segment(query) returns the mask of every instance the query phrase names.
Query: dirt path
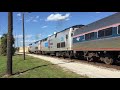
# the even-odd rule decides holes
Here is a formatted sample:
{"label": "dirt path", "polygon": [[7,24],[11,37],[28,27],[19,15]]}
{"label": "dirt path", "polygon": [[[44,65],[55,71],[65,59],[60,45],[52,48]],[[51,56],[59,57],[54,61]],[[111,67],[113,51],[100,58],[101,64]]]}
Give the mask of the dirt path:
{"label": "dirt path", "polygon": [[64,68],[67,69],[68,69],[76,73],[81,75],[85,75],[91,78],[120,78],[120,70],[118,70],[110,68],[101,67],[95,66],[88,64],[73,62],[67,62],[63,59],[58,60],[60,59],[56,58],[55,58],[39,55],[27,54],[27,55],[42,59],[43,59],[47,61],[49,61],[54,64],[58,64],[59,66]]}

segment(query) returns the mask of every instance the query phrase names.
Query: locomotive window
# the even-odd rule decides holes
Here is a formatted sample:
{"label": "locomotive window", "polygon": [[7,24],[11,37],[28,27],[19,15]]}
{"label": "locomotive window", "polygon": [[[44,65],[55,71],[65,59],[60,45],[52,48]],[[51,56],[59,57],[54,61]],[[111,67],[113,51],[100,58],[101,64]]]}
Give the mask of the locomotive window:
{"label": "locomotive window", "polygon": [[35,49],[38,49],[38,47],[35,47]]}
{"label": "locomotive window", "polygon": [[37,42],[39,41],[35,42],[35,44],[39,43]]}
{"label": "locomotive window", "polygon": [[100,30],[99,32],[98,30],[98,37],[104,37],[104,30]]}
{"label": "locomotive window", "polygon": [[73,33],[71,33],[71,38],[73,35]]}
{"label": "locomotive window", "polygon": [[105,36],[109,36],[112,35],[112,26],[111,28],[107,28],[105,31]]}
{"label": "locomotive window", "polygon": [[65,42],[62,42],[61,45],[61,47],[65,47]]}
{"label": "locomotive window", "polygon": [[47,41],[47,38],[45,38],[45,41]]}
{"label": "locomotive window", "polygon": [[60,48],[60,43],[57,43],[57,48]]}
{"label": "locomotive window", "polygon": [[57,36],[57,32],[55,35],[55,39]]}
{"label": "locomotive window", "polygon": [[118,27],[118,34],[120,34],[120,24]]}
{"label": "locomotive window", "polygon": [[66,35],[66,39],[68,39],[68,35]]}
{"label": "locomotive window", "polygon": [[90,38],[90,34],[85,34],[85,40],[89,40]]}

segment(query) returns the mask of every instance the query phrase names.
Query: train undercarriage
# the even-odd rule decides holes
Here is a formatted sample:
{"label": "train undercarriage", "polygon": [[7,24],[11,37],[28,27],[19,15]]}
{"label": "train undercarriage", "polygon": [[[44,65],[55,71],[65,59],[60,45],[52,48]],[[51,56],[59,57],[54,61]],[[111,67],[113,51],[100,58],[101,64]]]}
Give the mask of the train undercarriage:
{"label": "train undercarriage", "polygon": [[76,51],[70,50],[72,51],[50,51],[52,52],[48,51],[35,51],[34,54],[36,54],[47,55],[60,57],[74,59],[72,58],[76,58],[82,60],[87,60],[89,62],[99,62],[97,61],[104,62],[106,64],[110,65],[114,63],[120,63],[120,52],[118,51]]}
{"label": "train undercarriage", "polygon": [[94,62],[99,61],[106,63],[104,64],[110,64],[108,65],[115,63],[119,63],[120,61],[120,52],[118,51],[83,51],[85,52],[81,51],[77,51],[74,53],[76,58],[83,59],[83,58],[89,62],[92,61]]}

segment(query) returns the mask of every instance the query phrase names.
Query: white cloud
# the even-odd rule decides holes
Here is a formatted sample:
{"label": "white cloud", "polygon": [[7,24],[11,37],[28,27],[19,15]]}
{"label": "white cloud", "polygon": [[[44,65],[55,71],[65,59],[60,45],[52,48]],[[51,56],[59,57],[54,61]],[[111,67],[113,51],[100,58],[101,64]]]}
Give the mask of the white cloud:
{"label": "white cloud", "polygon": [[16,15],[20,17],[21,15],[21,13],[19,13]]}
{"label": "white cloud", "polygon": [[[23,35],[16,35],[15,38],[19,38],[19,39],[23,38]],[[25,38],[30,38],[34,35],[25,35]]]}
{"label": "white cloud", "polygon": [[18,19],[21,21],[22,21],[22,18]]}
{"label": "white cloud", "polygon": [[100,12],[94,12],[97,13],[102,13]]}
{"label": "white cloud", "polygon": [[57,13],[56,14],[52,14],[47,17],[46,21],[54,21],[65,20],[69,18],[70,14],[71,13],[68,13],[64,15]]}
{"label": "white cloud", "polygon": [[38,16],[34,17],[28,17],[30,18],[26,19],[26,22],[38,22],[38,20],[36,20],[40,17]]}
{"label": "white cloud", "polygon": [[53,35],[51,34],[47,35],[49,36]]}
{"label": "white cloud", "polygon": [[27,19],[26,22],[38,22],[38,21],[34,19],[35,20],[29,19]]}
{"label": "white cloud", "polygon": [[32,21],[34,17],[28,17],[30,18],[26,19],[26,22],[28,22]]}
{"label": "white cloud", "polygon": [[70,20],[71,19],[67,18],[66,21]]}
{"label": "white cloud", "polygon": [[24,37],[29,38],[30,38],[34,35],[27,35]]}
{"label": "white cloud", "polygon": [[43,34],[38,34],[38,37],[41,37],[42,35]]}
{"label": "white cloud", "polygon": [[57,32],[54,32],[55,35]]}
{"label": "white cloud", "polygon": [[34,19],[34,20],[31,21],[33,22],[38,22],[38,21]]}
{"label": "white cloud", "polygon": [[[35,40],[25,40],[25,43],[31,43],[37,41]],[[22,43],[23,43],[23,41],[19,41]]]}
{"label": "white cloud", "polygon": [[47,26],[42,26],[44,27],[40,27],[43,28],[47,28]]}
{"label": "white cloud", "polygon": [[31,20],[32,19],[27,19],[26,22],[30,22]]}
{"label": "white cloud", "polygon": [[40,16],[36,16],[37,20],[39,17]]}
{"label": "white cloud", "polygon": [[[38,22],[39,18],[39,16],[32,16],[30,17],[24,21],[28,22]],[[42,20],[41,18],[40,20]]]}
{"label": "white cloud", "polygon": [[16,35],[15,38],[22,38],[24,36],[22,35]]}
{"label": "white cloud", "polygon": [[42,36],[42,34],[38,34],[34,36],[37,38],[41,38]]}
{"label": "white cloud", "polygon": [[35,17],[30,17],[30,19],[33,19]]}
{"label": "white cloud", "polygon": [[40,19],[40,21],[42,20],[44,19]]}
{"label": "white cloud", "polygon": [[0,35],[1,38],[3,36],[1,35]]}
{"label": "white cloud", "polygon": [[53,12],[56,13],[60,13],[58,12]]}

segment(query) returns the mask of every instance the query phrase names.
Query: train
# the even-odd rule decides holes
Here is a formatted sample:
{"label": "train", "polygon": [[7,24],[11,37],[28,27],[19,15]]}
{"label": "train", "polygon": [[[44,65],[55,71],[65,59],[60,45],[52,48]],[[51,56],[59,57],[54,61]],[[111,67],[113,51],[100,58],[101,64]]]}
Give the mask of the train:
{"label": "train", "polygon": [[96,62],[97,61],[104,62],[105,64],[109,64],[109,65],[117,62],[118,64],[120,61],[120,12],[114,14],[91,23],[87,25],[77,25],[73,26],[61,31],[54,34],[43,39],[30,44],[29,45],[29,52],[31,53],[47,55],[54,55],[58,57],[62,57],[61,56],[65,58],[68,57],[72,59],[73,58],[83,59],[88,61],[88,62],[92,61]]}

